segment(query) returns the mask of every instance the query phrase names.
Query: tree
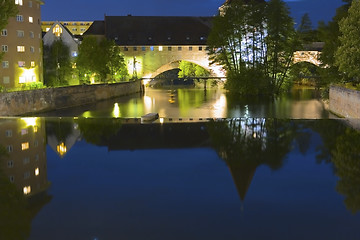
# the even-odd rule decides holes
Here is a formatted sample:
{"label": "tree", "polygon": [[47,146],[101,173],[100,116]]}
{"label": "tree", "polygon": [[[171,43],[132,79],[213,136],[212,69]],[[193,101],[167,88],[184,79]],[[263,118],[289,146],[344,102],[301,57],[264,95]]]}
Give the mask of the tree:
{"label": "tree", "polygon": [[207,70],[200,66],[196,64],[189,62],[185,61],[181,61],[179,65],[180,70],[178,74],[178,77],[181,78],[190,78],[195,79],[199,77],[205,77],[209,76],[210,73]]}
{"label": "tree", "polygon": [[302,16],[301,21],[298,27],[297,32],[299,36],[300,40],[302,44],[310,43],[318,40],[317,35],[317,31],[313,30],[312,23],[311,21],[308,13],[306,13]]}
{"label": "tree", "polygon": [[62,42],[62,40],[57,40],[50,46],[44,46],[44,59],[45,59],[44,63],[45,75],[44,77],[45,85],[50,86],[63,86],[68,85],[69,80],[72,76],[72,63],[70,57],[70,51],[69,47]]}
{"label": "tree", "polygon": [[360,1],[357,0],[352,2],[351,6],[348,11],[348,16],[339,21],[339,30],[341,34],[339,38],[340,42],[340,46],[338,48],[335,53],[335,65],[338,66],[340,71],[345,73],[352,81],[359,82],[360,80],[360,31],[359,27],[360,21]]}
{"label": "tree", "polygon": [[[15,17],[18,12],[18,9],[16,5],[14,0],[4,0],[0,1],[0,31],[6,27],[8,23],[8,19],[11,17]],[[0,51],[0,60],[2,59],[3,55],[2,51],[1,53]]]}
{"label": "tree", "polygon": [[103,39],[99,41],[94,37],[88,36],[83,39],[82,43],[79,47],[79,54],[77,60],[77,67],[79,71],[80,79],[86,82],[89,82],[91,77],[92,77],[102,82],[108,82],[108,75],[111,75],[111,79],[124,79],[128,75],[124,59],[114,41]]}
{"label": "tree", "polygon": [[269,2],[249,1],[245,2],[241,0],[231,2],[224,14],[215,17],[212,30],[208,38],[209,52],[211,60],[223,66],[227,73],[227,81],[225,87],[230,90],[242,94],[267,94],[278,93],[282,87],[288,73],[288,70],[292,62],[293,52],[296,46],[295,41],[296,37],[292,19],[290,18],[288,8],[284,2],[280,0],[270,0]]}

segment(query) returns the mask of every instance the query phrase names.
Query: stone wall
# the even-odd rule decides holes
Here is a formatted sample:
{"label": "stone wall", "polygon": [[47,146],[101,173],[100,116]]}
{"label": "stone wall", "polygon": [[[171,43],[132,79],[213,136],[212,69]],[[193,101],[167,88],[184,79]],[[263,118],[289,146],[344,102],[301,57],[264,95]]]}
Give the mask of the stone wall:
{"label": "stone wall", "polygon": [[343,117],[350,118],[360,118],[360,91],[353,90],[337,86],[331,86],[330,88],[329,105],[329,110],[335,114]]}
{"label": "stone wall", "polygon": [[36,90],[2,93],[0,95],[0,116],[12,116],[28,114],[28,113],[41,112],[65,108],[78,106],[116,97],[123,96],[135,93],[140,92],[141,88],[141,81],[133,81],[135,82],[130,82],[110,84],[85,85],[54,88],[40,89]]}

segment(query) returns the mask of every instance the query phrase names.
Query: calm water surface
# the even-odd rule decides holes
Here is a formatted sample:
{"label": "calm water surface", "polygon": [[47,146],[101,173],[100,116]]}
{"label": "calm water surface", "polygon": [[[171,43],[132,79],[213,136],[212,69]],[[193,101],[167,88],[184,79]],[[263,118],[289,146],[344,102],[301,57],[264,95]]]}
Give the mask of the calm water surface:
{"label": "calm water surface", "polygon": [[189,123],[137,124],[114,118],[54,118],[22,118],[0,119],[0,239],[191,239],[360,239],[360,133],[335,120],[292,120],[265,118],[230,119],[226,121],[217,121]]}
{"label": "calm water surface", "polygon": [[132,117],[139,117],[152,112],[159,113],[160,117],[183,118],[209,118],[259,117],[281,118],[300,119],[319,119],[328,118],[329,114],[324,108],[323,102],[318,99],[316,90],[307,88],[295,88],[290,93],[274,98],[242,98],[231,96],[220,90],[185,89],[162,90],[158,89],[147,88],[144,97],[138,94],[127,97],[100,102],[96,104],[42,114],[40,116],[69,116],[98,117],[121,117],[125,118]]}

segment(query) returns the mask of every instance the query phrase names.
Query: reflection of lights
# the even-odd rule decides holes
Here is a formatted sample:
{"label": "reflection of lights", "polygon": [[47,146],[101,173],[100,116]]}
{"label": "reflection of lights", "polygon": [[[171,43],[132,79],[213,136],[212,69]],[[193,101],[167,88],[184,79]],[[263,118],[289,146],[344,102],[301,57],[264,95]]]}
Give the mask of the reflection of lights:
{"label": "reflection of lights", "polygon": [[92,116],[91,112],[89,111],[84,112],[82,115],[84,118],[91,118]]}
{"label": "reflection of lights", "polygon": [[225,95],[223,94],[221,94],[220,98],[217,100],[213,106],[214,108],[214,117],[226,117],[226,112],[227,100]]}
{"label": "reflection of lights", "polygon": [[152,79],[143,79],[145,80],[141,80],[143,81],[143,85],[148,85],[151,80]]}
{"label": "reflection of lights", "polygon": [[122,116],[121,115],[120,109],[118,103],[115,103],[114,106],[113,113],[112,114],[114,118],[118,118]]}
{"label": "reflection of lights", "polygon": [[164,122],[164,118],[160,118],[159,120],[162,125]]}
{"label": "reflection of lights", "polygon": [[36,117],[30,118],[30,117],[28,118],[21,118],[21,120],[25,122],[26,126],[27,127],[31,126],[35,127],[37,124],[37,120],[40,119]]}
{"label": "reflection of lights", "polygon": [[64,143],[63,142],[57,146],[57,151],[62,157],[65,153],[66,155],[67,149]]}
{"label": "reflection of lights", "polygon": [[39,173],[39,168],[36,168],[35,171],[35,176],[37,176],[41,173]]}
{"label": "reflection of lights", "polygon": [[23,192],[26,196],[27,195],[31,193],[31,186],[26,186],[23,188]]}
{"label": "reflection of lights", "polygon": [[22,83],[31,82],[36,82],[36,79],[35,68],[25,69],[27,68],[22,68],[22,72],[23,71],[20,77],[22,79]]}
{"label": "reflection of lights", "polygon": [[151,112],[152,108],[152,98],[148,96],[144,96],[144,101],[145,111],[147,112]]}

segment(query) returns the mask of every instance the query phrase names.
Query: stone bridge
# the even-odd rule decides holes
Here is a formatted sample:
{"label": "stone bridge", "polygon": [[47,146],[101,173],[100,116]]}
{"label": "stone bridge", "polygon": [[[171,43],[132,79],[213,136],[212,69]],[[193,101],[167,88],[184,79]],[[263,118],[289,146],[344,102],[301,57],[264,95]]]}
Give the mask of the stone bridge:
{"label": "stone bridge", "polygon": [[306,44],[303,46],[303,50],[301,50],[294,52],[294,59],[293,61],[295,64],[301,62],[308,62],[314,65],[319,66],[320,66],[322,62],[321,63],[320,58],[321,52],[324,46],[324,43],[322,42],[312,42],[314,43]]}

